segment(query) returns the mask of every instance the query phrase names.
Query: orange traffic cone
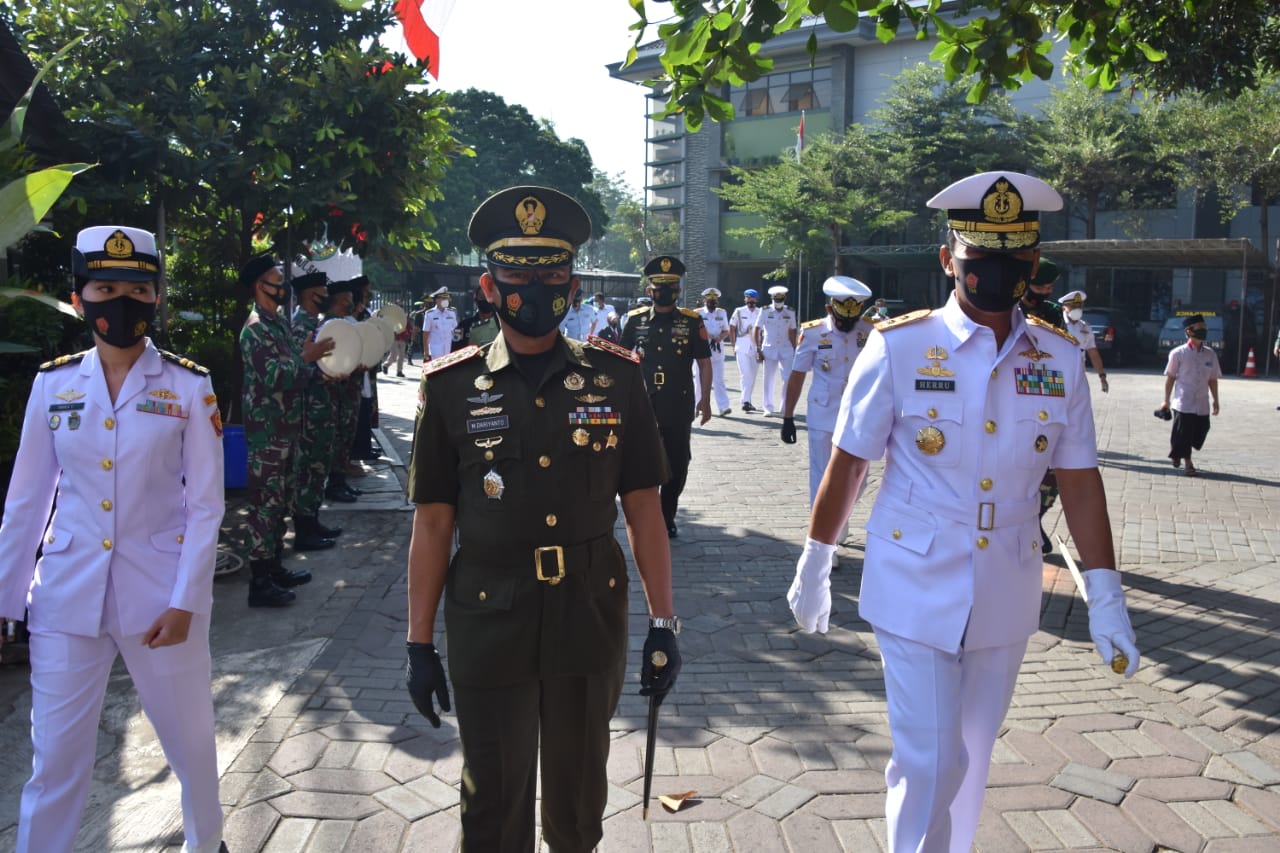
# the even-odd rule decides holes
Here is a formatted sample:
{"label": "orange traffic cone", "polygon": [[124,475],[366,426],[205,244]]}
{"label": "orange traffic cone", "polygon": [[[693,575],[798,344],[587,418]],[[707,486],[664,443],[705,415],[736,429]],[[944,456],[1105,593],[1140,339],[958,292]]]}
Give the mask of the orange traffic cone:
{"label": "orange traffic cone", "polygon": [[1256,378],[1257,376],[1254,349],[1251,347],[1248,352],[1245,368],[1241,375],[1242,378]]}

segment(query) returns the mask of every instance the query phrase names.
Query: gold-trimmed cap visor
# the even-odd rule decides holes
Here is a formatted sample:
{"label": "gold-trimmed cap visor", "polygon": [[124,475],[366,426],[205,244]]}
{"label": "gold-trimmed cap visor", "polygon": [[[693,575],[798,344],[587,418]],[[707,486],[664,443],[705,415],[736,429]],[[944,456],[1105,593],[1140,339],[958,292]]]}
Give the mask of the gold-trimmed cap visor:
{"label": "gold-trimmed cap visor", "polygon": [[468,235],[472,243],[483,250],[489,263],[514,268],[542,268],[572,263],[578,247],[591,238],[591,224],[585,209],[573,198],[557,190],[534,186],[516,186],[498,192],[482,202],[473,215],[468,228]]}
{"label": "gold-trimmed cap visor", "polygon": [[1014,252],[1032,248],[1040,243],[1039,215],[1041,211],[1056,211],[1062,208],[1062,197],[1044,181],[1025,174],[1010,172],[984,172],[953,183],[928,201],[928,207],[946,209],[947,225],[958,241],[970,247],[992,252]]}
{"label": "gold-trimmed cap visor", "polygon": [[159,277],[159,262],[154,236],[151,232],[126,226],[94,226],[78,232],[72,255],[73,275],[80,280],[97,279],[101,280],[152,281]]}

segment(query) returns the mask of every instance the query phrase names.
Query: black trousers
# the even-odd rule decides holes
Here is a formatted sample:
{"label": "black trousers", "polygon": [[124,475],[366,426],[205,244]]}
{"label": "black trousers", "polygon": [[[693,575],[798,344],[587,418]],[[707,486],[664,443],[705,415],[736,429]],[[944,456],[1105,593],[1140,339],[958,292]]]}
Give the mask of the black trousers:
{"label": "black trousers", "polygon": [[495,688],[455,687],[454,697],[464,761],[461,796],[462,853],[533,853],[536,841],[534,811],[540,739],[542,787],[541,822],[544,840],[553,853],[589,853],[603,837],[602,820],[607,801],[607,763],[610,744],[609,727],[623,684],[625,666],[620,664],[616,669],[592,676],[566,676]]}
{"label": "black trousers", "polygon": [[671,479],[660,488],[660,498],[663,515],[668,527],[674,524],[680,496],[685,488],[691,460],[691,437],[692,421],[687,421],[681,424],[671,425],[659,425],[659,431],[665,450],[671,471]]}
{"label": "black trousers", "polygon": [[1170,458],[1190,458],[1192,449],[1201,450],[1210,428],[1210,416],[1187,413],[1174,410],[1171,434],[1171,445]]}

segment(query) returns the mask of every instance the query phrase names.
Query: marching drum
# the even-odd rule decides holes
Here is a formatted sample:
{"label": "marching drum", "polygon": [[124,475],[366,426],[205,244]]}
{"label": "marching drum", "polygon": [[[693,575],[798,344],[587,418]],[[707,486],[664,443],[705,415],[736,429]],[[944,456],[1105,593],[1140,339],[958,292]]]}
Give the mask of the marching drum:
{"label": "marching drum", "polygon": [[355,327],[360,341],[360,347],[359,363],[361,367],[370,368],[380,365],[383,358],[389,350],[390,346],[384,347],[384,338],[380,322],[375,323],[371,319],[357,323]]}
{"label": "marching drum", "polygon": [[327,354],[318,359],[316,363],[320,370],[328,376],[338,378],[348,376],[360,365],[362,353],[362,341],[356,325],[352,324],[341,318],[334,318],[326,321],[320,328],[316,336],[317,341],[332,339],[335,347]]}
{"label": "marching drum", "polygon": [[397,304],[393,303],[386,303],[379,308],[375,315],[389,322],[393,336],[402,333],[407,323],[407,315],[403,308]]}

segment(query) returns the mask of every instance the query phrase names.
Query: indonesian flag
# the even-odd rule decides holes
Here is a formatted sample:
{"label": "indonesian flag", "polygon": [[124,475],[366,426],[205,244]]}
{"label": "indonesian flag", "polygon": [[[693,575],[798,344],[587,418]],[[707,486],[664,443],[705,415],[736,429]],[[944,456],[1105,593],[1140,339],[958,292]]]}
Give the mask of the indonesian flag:
{"label": "indonesian flag", "polygon": [[797,160],[799,160],[804,147],[805,121],[805,115],[802,109],[798,130],[797,143],[796,150]]}
{"label": "indonesian flag", "polygon": [[438,80],[440,68],[440,48],[438,35],[427,23],[422,14],[421,0],[397,0],[394,9],[401,22],[405,39],[411,53],[418,59],[427,63],[428,73]]}

